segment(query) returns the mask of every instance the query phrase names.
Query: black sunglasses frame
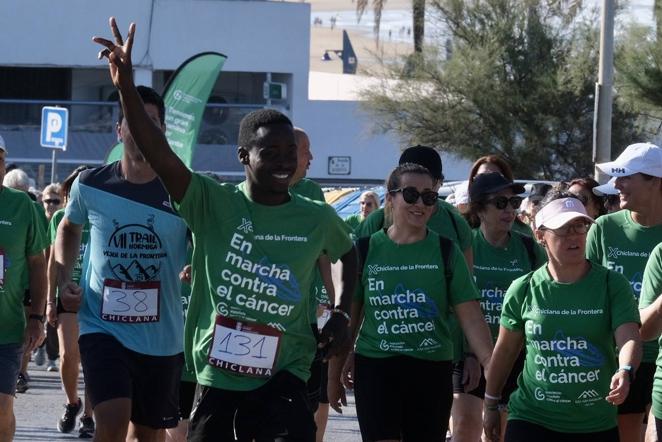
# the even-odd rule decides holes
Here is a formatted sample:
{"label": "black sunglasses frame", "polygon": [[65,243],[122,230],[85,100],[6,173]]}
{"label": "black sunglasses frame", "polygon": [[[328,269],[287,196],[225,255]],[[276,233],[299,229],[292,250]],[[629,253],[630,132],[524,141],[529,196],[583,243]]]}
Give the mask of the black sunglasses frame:
{"label": "black sunglasses frame", "polygon": [[497,196],[487,200],[487,203],[494,205],[497,209],[502,210],[506,208],[509,203],[514,210],[519,209],[524,198],[517,196],[508,197],[502,196]]}
{"label": "black sunglasses frame", "polygon": [[409,204],[414,204],[421,198],[424,205],[428,206],[432,206],[436,205],[439,197],[438,193],[431,190],[422,192],[420,192],[414,187],[407,187],[403,188],[394,189],[389,191],[390,194],[395,194],[401,192],[403,197],[404,201]]}

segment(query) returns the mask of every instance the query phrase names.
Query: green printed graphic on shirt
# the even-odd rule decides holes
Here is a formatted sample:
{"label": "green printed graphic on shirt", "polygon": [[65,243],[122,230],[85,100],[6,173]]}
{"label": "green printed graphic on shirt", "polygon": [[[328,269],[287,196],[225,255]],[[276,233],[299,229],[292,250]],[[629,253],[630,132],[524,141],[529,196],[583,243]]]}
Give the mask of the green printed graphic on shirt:
{"label": "green printed graphic on shirt", "polygon": [[[72,282],[78,284],[82,275],[83,258],[88,244],[90,231],[88,222],[82,228],[81,240],[79,250],[79,255],[73,265],[71,277]],[[54,213],[50,221],[48,228],[48,236],[50,241],[50,245],[54,247],[58,227],[65,214],[65,209],[60,209]]]}
{"label": "green printed graphic on shirt", "polygon": [[[654,303],[657,298],[662,294],[662,243],[660,243],[652,251],[646,266],[644,273],[639,308],[642,309]],[[653,406],[652,404],[653,413],[657,419],[662,419],[662,352],[659,352],[656,363],[657,366],[654,378],[652,398]],[[658,348],[662,345],[662,336],[657,340]]]}
{"label": "green printed graphic on shirt", "polygon": [[617,367],[617,362],[614,345],[614,331],[624,323],[639,323],[639,316],[630,285],[622,275],[595,264],[580,281],[569,284],[558,283],[551,278],[545,265],[531,275],[520,277],[512,283],[505,296],[500,325],[510,330],[524,333],[526,357],[523,371],[518,380],[518,388],[510,397],[508,418],[525,420],[559,432],[578,433],[604,431],[616,426],[616,407],[606,402],[611,378]]}
{"label": "green printed graphic on shirt", "polygon": [[[439,199],[437,203],[437,208],[426,225],[431,230],[456,242],[462,252],[471,247],[471,229],[466,221],[453,206],[443,200]],[[369,236],[385,227],[384,224],[384,209],[380,208],[372,212],[355,230],[356,238]]]}
{"label": "green printed graphic on shirt", "polygon": [[546,261],[546,254],[536,242],[532,241],[534,253],[536,258],[535,262],[531,263],[528,252],[520,234],[512,232],[508,244],[504,247],[496,247],[487,242],[481,230],[478,228],[473,230],[474,278],[481,297],[481,307],[495,343],[498,336],[500,319],[504,295],[513,280],[538,268]]}
{"label": "green printed graphic on shirt", "polygon": [[[589,231],[587,239],[586,254],[589,259],[622,274],[629,280],[633,290],[635,298],[638,302],[640,296],[644,269],[650,253],[654,247],[662,241],[662,224],[651,227],[645,227],[635,222],[629,210],[621,210],[621,211],[599,217]],[[644,342],[642,361],[654,363],[657,357],[658,349],[657,341]]]}
{"label": "green printed graphic on shirt", "polygon": [[[251,390],[261,386],[276,372],[286,370],[305,381],[309,376],[309,369],[316,346],[312,333],[309,312],[312,295],[311,286],[318,256],[325,253],[333,262],[352,248],[347,227],[330,206],[290,193],[290,202],[275,206],[266,206],[253,202],[237,186],[218,183],[194,173],[185,196],[176,208],[192,230],[194,247],[192,262],[193,271],[192,292],[185,328],[185,353],[188,366],[192,361],[199,384],[230,390]],[[251,342],[248,355],[238,352],[241,343],[236,340],[232,327]],[[245,363],[245,358],[253,357],[251,363]],[[244,358],[244,363],[235,363],[239,358]]]}
{"label": "green printed graphic on shirt", "polygon": [[0,187],[0,344],[12,344],[22,342],[26,325],[23,304],[24,293],[29,284],[25,280],[28,270],[28,258],[41,253],[47,245],[45,233],[42,221],[36,207],[26,193],[5,187]]}
{"label": "green printed graphic on shirt", "polygon": [[354,298],[362,301],[364,306],[364,317],[356,344],[356,352],[365,356],[378,358],[401,354],[429,360],[451,360],[453,356],[453,346],[448,320],[450,307],[479,298],[462,254],[457,245],[453,245],[450,260],[452,268],[451,294],[448,293],[438,234],[429,230],[426,239],[414,243],[399,245],[394,242],[381,230],[372,236],[360,283]]}

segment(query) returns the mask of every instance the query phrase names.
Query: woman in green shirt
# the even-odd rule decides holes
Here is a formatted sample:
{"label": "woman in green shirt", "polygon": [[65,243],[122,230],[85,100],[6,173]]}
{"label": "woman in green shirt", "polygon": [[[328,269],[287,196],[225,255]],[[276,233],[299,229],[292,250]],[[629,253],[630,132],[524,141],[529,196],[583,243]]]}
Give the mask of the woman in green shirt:
{"label": "woman in green shirt", "polygon": [[[546,197],[536,217],[536,238],[547,251],[548,264],[514,281],[506,293],[501,314],[499,335],[487,377],[484,405],[484,427],[486,435],[492,440],[499,440],[500,428],[498,405],[504,384],[523,345],[526,355],[523,371],[518,380],[518,387],[509,399],[505,441],[619,441],[615,407],[624,401],[628,394],[631,378],[641,359],[641,343],[638,330],[639,318],[629,281],[620,274],[585,259],[586,235],[592,221],[581,202],[567,193],[556,192]],[[614,343],[620,348],[617,365]]]}
{"label": "woman in green shirt", "polygon": [[[489,363],[492,343],[477,300],[478,294],[461,251],[457,245],[427,228],[428,221],[436,206],[438,195],[434,188],[435,180],[426,168],[406,162],[394,169],[387,182],[387,199],[392,208],[393,222],[388,228],[379,230],[370,237],[365,248],[359,243],[363,260],[360,281],[353,303],[351,328],[356,344],[345,365],[345,386],[354,388],[359,423],[363,439],[369,441],[395,440],[444,441],[452,401],[451,366],[453,347],[448,317],[451,307],[459,319],[462,328],[478,358],[484,366]],[[333,386],[339,385],[340,373],[332,367],[329,383]],[[337,398],[330,394],[331,405],[337,407]]]}
{"label": "woman in green shirt", "polygon": [[360,223],[371,213],[380,207],[379,196],[373,191],[365,191],[359,196],[360,213],[358,214],[348,216],[345,221],[353,230],[357,228]]}

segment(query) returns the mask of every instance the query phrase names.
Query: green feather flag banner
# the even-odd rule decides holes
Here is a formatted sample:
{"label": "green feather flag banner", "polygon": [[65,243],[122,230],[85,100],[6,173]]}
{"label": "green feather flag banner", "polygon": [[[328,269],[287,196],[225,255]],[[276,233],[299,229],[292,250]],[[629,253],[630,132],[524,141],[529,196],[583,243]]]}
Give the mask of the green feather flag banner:
{"label": "green feather flag banner", "polygon": [[[191,167],[198,134],[205,107],[221,70],[227,58],[224,54],[212,52],[206,52],[195,55],[184,62],[171,77],[163,94],[165,106],[166,137],[172,149],[189,168]],[[111,149],[106,159],[106,165],[122,158],[123,144],[119,143]]]}

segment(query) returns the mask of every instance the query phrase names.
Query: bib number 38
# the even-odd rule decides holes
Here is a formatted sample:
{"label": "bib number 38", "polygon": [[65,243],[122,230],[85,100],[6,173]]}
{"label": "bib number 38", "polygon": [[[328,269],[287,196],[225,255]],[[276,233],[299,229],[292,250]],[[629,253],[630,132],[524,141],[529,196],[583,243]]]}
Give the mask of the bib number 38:
{"label": "bib number 38", "polygon": [[260,324],[241,322],[219,315],[216,319],[214,334],[208,357],[209,364],[215,367],[242,375],[254,377],[271,377],[276,362],[280,340],[282,333],[274,328]]}

